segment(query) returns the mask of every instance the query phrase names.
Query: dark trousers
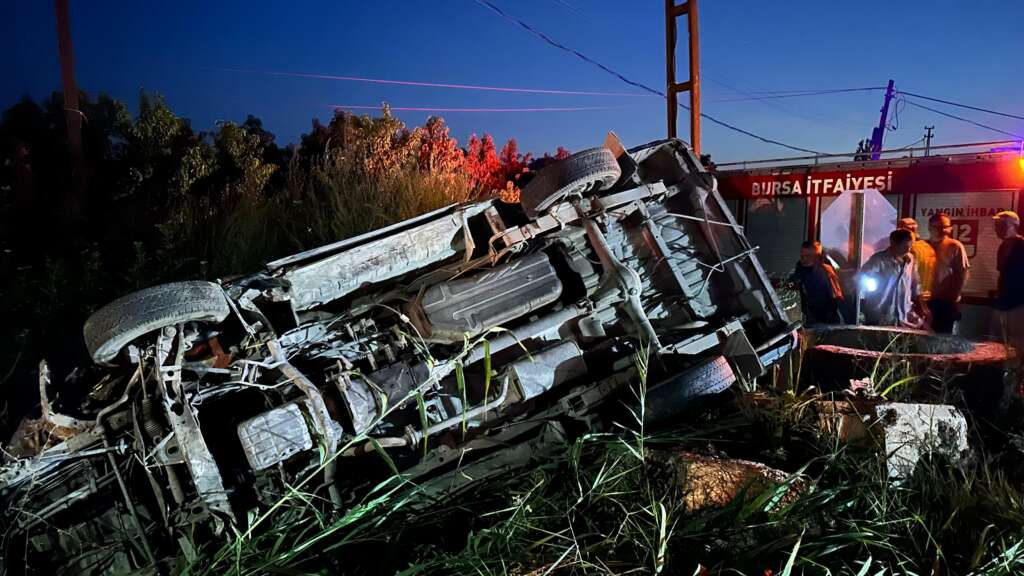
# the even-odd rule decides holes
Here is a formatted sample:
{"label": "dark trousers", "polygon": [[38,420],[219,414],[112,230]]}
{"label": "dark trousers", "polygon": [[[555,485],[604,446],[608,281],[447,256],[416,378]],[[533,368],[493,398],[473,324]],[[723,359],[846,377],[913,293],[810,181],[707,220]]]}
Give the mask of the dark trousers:
{"label": "dark trousers", "polygon": [[808,325],[819,324],[842,324],[842,319],[839,310],[839,301],[835,300],[830,300],[823,302],[816,302],[812,304],[805,301],[803,309],[804,315],[804,323]]}
{"label": "dark trousers", "polygon": [[927,304],[932,316],[932,328],[935,332],[940,333],[951,334],[956,321],[960,320],[961,314],[957,303],[941,300],[928,300]]}

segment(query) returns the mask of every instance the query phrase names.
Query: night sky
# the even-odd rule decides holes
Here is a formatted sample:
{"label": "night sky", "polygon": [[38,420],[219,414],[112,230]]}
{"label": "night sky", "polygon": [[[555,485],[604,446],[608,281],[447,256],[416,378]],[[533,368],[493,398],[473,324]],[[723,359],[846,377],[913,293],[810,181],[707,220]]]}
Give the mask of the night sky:
{"label": "night sky", "polygon": [[[260,117],[283,145],[310,129],[312,117],[329,120],[333,105],[377,105],[384,100],[394,106],[476,108],[610,107],[606,110],[503,113],[442,113],[461,143],[471,133],[491,133],[498,142],[514,136],[524,151],[553,151],[559,144],[573,150],[596,145],[610,128],[631,146],[665,136],[665,101],[651,96],[596,96],[505,93],[386,85],[267,75],[226,69],[263,70],[434,82],[585,91],[641,92],[599,69],[549,45],[473,0],[341,2],[320,1],[266,2],[127,2],[71,0],[78,83],[86,92],[106,92],[135,106],[139,89],[161,92],[176,113],[190,119],[196,130],[209,130],[217,120],[242,121],[250,113]],[[755,92],[878,86],[893,78],[903,90],[1024,115],[1024,2],[1016,0],[974,2],[943,0],[831,2],[804,0],[786,2],[702,0],[700,8],[705,111],[729,123],[793,145],[828,152],[848,152],[877,125],[881,91],[785,99],[732,101]],[[552,37],[632,79],[663,89],[665,80],[663,1],[638,2],[569,0],[492,0],[496,5]],[[0,25],[0,45],[7,60],[0,86],[0,106],[5,108],[24,95],[40,98],[60,86],[53,1],[5,0]],[[934,144],[1003,139],[1002,135],[907,106],[898,115],[898,129],[887,133],[886,148],[904,146],[921,138],[925,124],[936,126]],[[786,156],[794,153],[706,123],[703,147],[717,161]],[[948,111],[1018,134],[1024,133],[1024,122],[944,107]],[[430,112],[396,112],[408,124],[421,124]],[[680,76],[685,76],[685,48],[680,49]],[[688,132],[683,111],[680,134]]]}

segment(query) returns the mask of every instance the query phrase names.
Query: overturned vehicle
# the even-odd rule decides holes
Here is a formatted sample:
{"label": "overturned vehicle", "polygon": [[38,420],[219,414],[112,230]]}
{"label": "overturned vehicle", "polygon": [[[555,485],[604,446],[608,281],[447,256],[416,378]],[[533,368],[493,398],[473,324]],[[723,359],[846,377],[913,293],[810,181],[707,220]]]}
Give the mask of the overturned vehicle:
{"label": "overturned vehicle", "polygon": [[[396,471],[419,483],[455,476],[458,469],[486,462],[517,446],[526,460],[541,446],[607,426],[624,404],[644,402],[643,417],[652,425],[667,424],[694,401],[761,376],[795,344],[795,334],[751,247],[693,152],[678,140],[661,141],[626,151],[611,134],[603,147],[582,151],[537,173],[514,205],[491,200],[445,208],[393,226],[269,263],[260,273],[219,283],[196,281],[155,286],[118,299],[89,317],[83,332],[95,365],[69,376],[53,403],[48,398],[48,373],[40,370],[41,417],[51,440],[6,462],[0,472],[6,571],[49,574],[58,566],[88,574],[165,565],[173,559],[194,557],[193,538],[229,539],[294,485],[315,493],[336,510],[351,506],[371,485]],[[630,392],[642,380],[645,394]]]}

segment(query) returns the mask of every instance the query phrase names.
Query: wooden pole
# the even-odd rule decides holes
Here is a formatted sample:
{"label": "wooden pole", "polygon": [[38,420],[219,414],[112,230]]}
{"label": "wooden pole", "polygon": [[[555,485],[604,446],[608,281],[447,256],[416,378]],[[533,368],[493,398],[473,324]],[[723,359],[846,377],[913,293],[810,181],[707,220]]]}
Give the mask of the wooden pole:
{"label": "wooden pole", "polygon": [[72,219],[77,219],[82,213],[85,201],[85,177],[81,130],[83,117],[79,107],[79,93],[75,78],[73,51],[68,0],[55,0],[55,6],[59,52],[63,90],[64,109],[67,131],[68,147],[71,163],[73,187],[65,200],[67,215]]}
{"label": "wooden pole", "polygon": [[[700,109],[699,31],[699,22],[697,8],[697,0],[688,0],[682,4],[676,5],[675,0],[665,0],[666,38],[666,86],[668,137],[674,139],[677,135],[678,101],[677,92],[689,91],[690,125],[690,144],[696,154],[700,155],[700,140],[701,136],[700,123],[701,114]],[[676,82],[677,19],[685,15],[688,20],[688,57],[689,79],[681,83]]]}
{"label": "wooden pole", "polygon": [[701,118],[700,89],[699,42],[698,0],[688,0],[689,9],[688,16],[689,44],[689,73],[691,144],[695,154],[699,157],[701,152],[701,137],[700,122]]}
{"label": "wooden pole", "polygon": [[676,25],[675,0],[665,0],[666,42],[666,73],[667,83],[666,87],[667,105],[667,121],[668,125],[667,134],[668,138],[675,138],[677,134],[677,110],[678,104],[676,92]]}

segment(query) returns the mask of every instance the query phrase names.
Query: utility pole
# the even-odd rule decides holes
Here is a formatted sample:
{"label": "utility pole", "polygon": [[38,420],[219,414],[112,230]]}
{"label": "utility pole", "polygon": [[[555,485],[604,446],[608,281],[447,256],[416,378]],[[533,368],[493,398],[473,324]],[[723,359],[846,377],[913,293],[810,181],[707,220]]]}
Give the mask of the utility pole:
{"label": "utility pole", "polygon": [[75,78],[73,51],[68,0],[55,0],[55,6],[58,42],[63,90],[64,110],[66,122],[69,154],[71,161],[73,187],[69,195],[65,198],[67,215],[70,219],[75,220],[81,215],[85,197],[85,179],[81,132],[82,122],[82,114],[79,109],[78,90]]}
{"label": "utility pole", "polygon": [[878,160],[882,149],[885,130],[886,130],[889,106],[894,94],[894,82],[891,78],[888,83],[883,105],[880,111],[881,115],[878,127],[873,130],[871,142],[871,160]]}
{"label": "utility pole", "polygon": [[[677,6],[674,0],[665,0],[666,22],[667,105],[668,137],[675,138],[677,133],[678,92],[689,91],[690,97],[690,143],[696,155],[700,156],[700,117],[700,90],[698,9],[697,0],[689,0]],[[680,83],[676,83],[676,61],[677,19],[685,14],[688,18],[689,80]]]}
{"label": "utility pole", "polygon": [[924,137],[925,143],[925,147],[924,156],[930,156],[930,146],[933,135],[934,126],[925,126],[926,133]]}

